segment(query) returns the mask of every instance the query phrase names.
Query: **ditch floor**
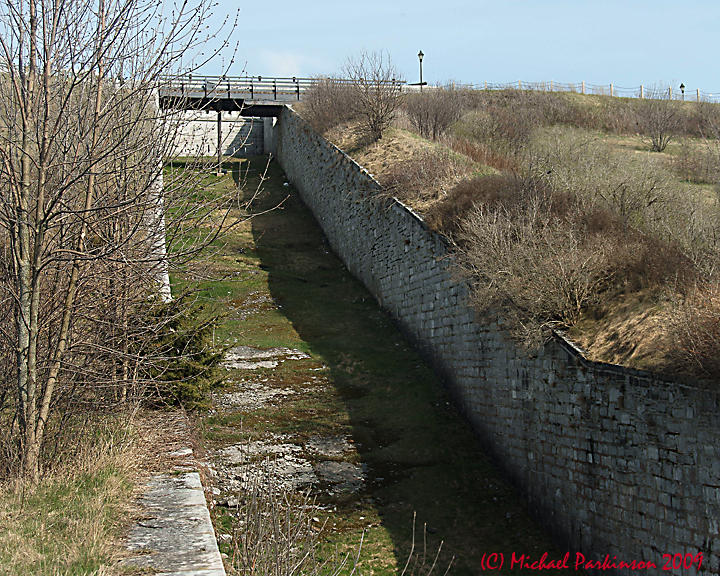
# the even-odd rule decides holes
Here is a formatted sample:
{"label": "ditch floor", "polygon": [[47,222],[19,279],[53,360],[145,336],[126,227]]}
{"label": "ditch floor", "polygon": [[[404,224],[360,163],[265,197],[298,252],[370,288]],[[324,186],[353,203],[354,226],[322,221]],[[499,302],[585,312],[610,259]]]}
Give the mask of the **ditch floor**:
{"label": "ditch floor", "polygon": [[[495,552],[562,557],[546,532],[528,515],[524,501],[483,452],[470,427],[453,406],[439,380],[362,285],[353,278],[331,250],[315,220],[273,160],[251,212],[259,214],[245,221],[246,213],[236,210],[237,225],[216,244],[199,275],[216,279],[202,281],[202,298],[222,315],[213,337],[216,345],[226,346],[222,385],[213,392],[212,406],[197,422],[211,468],[212,512],[221,552],[232,556],[232,533],[238,522],[237,505],[253,481],[270,490],[310,493],[324,554],[354,552],[363,538],[358,574],[394,574],[402,572],[413,543],[413,518],[416,514],[415,554],[433,556],[443,542],[435,573],[442,574],[452,559],[451,575],[480,574],[483,555]],[[253,190],[267,158],[250,158],[248,190]],[[214,185],[235,187],[242,163],[238,163]]]}

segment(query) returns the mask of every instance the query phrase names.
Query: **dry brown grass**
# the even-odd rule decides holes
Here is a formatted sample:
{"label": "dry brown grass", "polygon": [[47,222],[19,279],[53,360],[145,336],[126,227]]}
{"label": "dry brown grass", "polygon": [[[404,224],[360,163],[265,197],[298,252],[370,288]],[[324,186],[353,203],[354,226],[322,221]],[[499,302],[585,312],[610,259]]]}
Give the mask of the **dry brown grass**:
{"label": "dry brown grass", "polygon": [[326,137],[351,156],[371,173],[385,188],[388,195],[395,196],[421,213],[425,213],[434,203],[442,199],[452,187],[478,169],[478,165],[469,158],[454,152],[442,143],[433,143],[418,136],[405,129],[393,128],[386,133],[381,140],[369,143],[356,131],[354,123],[347,123],[329,131]]}
{"label": "dry brown grass", "polygon": [[589,359],[634,367],[642,369],[666,370],[668,362],[665,353],[668,349],[669,339],[666,330],[666,302],[656,290],[644,289],[638,291],[618,294],[597,307],[590,309],[570,331],[569,336],[585,350]]}
{"label": "dry brown grass", "polygon": [[695,286],[683,301],[677,304],[669,315],[668,325],[671,342],[670,354],[678,370],[702,377],[716,379],[720,378],[720,319],[720,287],[716,284],[707,283]]}
{"label": "dry brown grass", "polygon": [[141,412],[134,415],[126,413],[96,419],[64,461],[34,485],[20,479],[8,480],[0,486],[0,560],[1,574],[9,576],[62,576],[128,574],[118,566],[118,562],[126,553],[122,542],[129,525],[139,512],[135,506],[133,496],[138,494],[149,474],[171,469],[175,460],[166,453],[188,445],[190,441],[186,418],[181,412]]}
{"label": "dry brown grass", "polygon": [[119,541],[126,523],[132,512],[129,502],[133,484],[133,478],[137,473],[136,443],[119,422],[113,422],[83,444],[72,459],[46,476],[35,486],[19,480],[4,484],[0,489],[0,561],[4,574],[50,576],[62,574],[109,574],[121,548]]}

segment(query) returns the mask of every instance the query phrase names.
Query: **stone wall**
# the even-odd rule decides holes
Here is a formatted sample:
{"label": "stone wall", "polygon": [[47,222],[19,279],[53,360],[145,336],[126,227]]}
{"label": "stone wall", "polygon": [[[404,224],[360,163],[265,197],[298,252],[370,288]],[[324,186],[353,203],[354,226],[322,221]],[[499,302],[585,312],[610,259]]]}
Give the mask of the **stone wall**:
{"label": "stone wall", "polygon": [[[705,554],[700,574],[720,573],[720,400],[718,392],[664,380],[649,373],[588,361],[568,342],[558,337],[532,357],[516,347],[495,320],[482,320],[467,306],[468,286],[453,274],[449,247],[442,237],[428,230],[422,219],[398,201],[380,202],[368,199],[380,185],[347,155],[314,133],[298,115],[286,108],[276,127],[277,159],[314,214],[335,251],[438,368],[484,442],[527,497],[531,507],[568,549],[582,551],[587,558],[654,562],[660,571],[666,561],[662,554]],[[687,574],[697,570],[674,569],[666,573]]]}

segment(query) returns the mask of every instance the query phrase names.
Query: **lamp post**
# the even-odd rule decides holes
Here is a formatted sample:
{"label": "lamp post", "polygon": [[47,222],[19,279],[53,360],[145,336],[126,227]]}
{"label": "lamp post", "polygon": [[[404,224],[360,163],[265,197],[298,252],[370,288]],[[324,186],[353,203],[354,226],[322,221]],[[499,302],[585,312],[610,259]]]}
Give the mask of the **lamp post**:
{"label": "lamp post", "polygon": [[682,95],[682,99],[684,102],[685,87],[684,83],[681,83],[680,88]]}
{"label": "lamp post", "polygon": [[421,49],[418,54],[420,71],[420,84],[419,82],[420,87],[420,91],[422,92],[423,80],[423,69],[422,64],[424,55]]}

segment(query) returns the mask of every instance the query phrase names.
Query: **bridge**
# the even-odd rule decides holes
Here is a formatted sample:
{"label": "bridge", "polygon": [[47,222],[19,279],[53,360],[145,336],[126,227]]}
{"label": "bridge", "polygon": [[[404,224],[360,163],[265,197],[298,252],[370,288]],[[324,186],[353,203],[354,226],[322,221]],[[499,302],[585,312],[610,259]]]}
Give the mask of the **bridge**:
{"label": "bridge", "polygon": [[[216,150],[218,167],[221,166],[223,142],[223,123],[222,114],[235,112],[244,117],[255,118],[263,118],[263,138],[265,142],[272,142],[272,133],[273,119],[279,116],[283,106],[301,101],[306,93],[317,83],[319,79],[294,77],[234,76],[210,76],[190,74],[186,76],[169,76],[162,78],[159,90],[159,103],[161,108],[188,111],[216,112]],[[357,81],[349,79],[333,78],[334,83],[350,86]],[[390,87],[404,87],[405,81],[382,82]],[[264,148],[272,148],[269,144]]]}
{"label": "bridge", "polygon": [[[239,76],[200,76],[191,74],[186,76],[163,77],[159,92],[160,106],[164,109],[198,110],[224,112],[239,112],[244,116],[262,117],[277,116],[279,112],[278,106],[300,101],[305,93],[317,83],[318,79],[312,78],[289,77]],[[332,78],[334,83],[351,85],[356,82],[350,79]],[[406,82],[393,80],[385,83],[389,86],[404,86]]]}
{"label": "bridge", "polygon": [[200,76],[191,74],[183,77],[164,78],[159,91],[160,107],[166,109],[200,110],[222,112],[240,112],[242,116],[265,117],[277,116],[282,105],[300,101],[304,93],[313,86],[315,80],[310,78],[286,77],[240,76],[236,77],[226,76]]}

